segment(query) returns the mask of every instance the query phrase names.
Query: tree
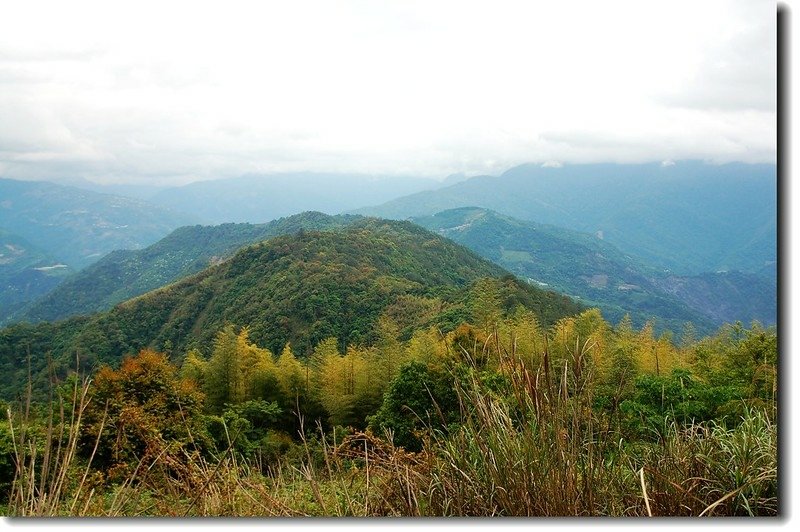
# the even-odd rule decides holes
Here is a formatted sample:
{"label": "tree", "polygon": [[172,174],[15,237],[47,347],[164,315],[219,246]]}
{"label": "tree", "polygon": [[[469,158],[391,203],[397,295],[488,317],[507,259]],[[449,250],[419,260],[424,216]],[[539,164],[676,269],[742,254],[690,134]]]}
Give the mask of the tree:
{"label": "tree", "polygon": [[478,327],[485,331],[492,329],[502,317],[502,312],[501,299],[499,293],[500,287],[498,281],[490,278],[485,278],[476,282],[473,286],[470,292],[470,305],[474,324]]}
{"label": "tree", "polygon": [[180,374],[182,378],[189,379],[195,381],[201,389],[204,388],[206,375],[208,368],[208,362],[197,349],[192,349],[187,352],[180,370]]}
{"label": "tree", "polygon": [[182,461],[188,455],[181,450],[192,451],[195,445],[202,446],[203,427],[201,421],[203,396],[194,380],[181,378],[176,367],[171,364],[165,354],[145,349],[136,356],[125,358],[117,371],[105,365],[97,373],[90,388],[91,398],[85,414],[86,423],[82,447],[84,454],[90,453],[99,434],[100,439],[94,464],[128,472],[142,460],[145,464],[159,456],[168,456],[173,460]]}
{"label": "tree", "polygon": [[305,398],[308,394],[309,382],[308,383],[309,376],[302,364],[298,361],[293,352],[289,343],[287,343],[278,359],[276,367],[277,377],[278,383],[282,392],[286,399],[292,403],[296,403],[301,397]]}
{"label": "tree", "polygon": [[381,407],[375,415],[369,418],[369,426],[378,432],[387,430],[392,432],[394,443],[412,451],[419,451],[422,447],[420,433],[430,428],[443,429],[460,419],[460,406],[454,386],[453,378],[445,372],[433,371],[420,362],[413,361],[404,365],[397,376],[390,384]]}
{"label": "tree", "polygon": [[221,413],[226,404],[235,404],[244,400],[245,392],[241,362],[238,351],[239,342],[233,324],[227,324],[217,335],[214,341],[213,351],[208,363],[205,381],[208,408],[212,411]]}
{"label": "tree", "polygon": [[241,379],[243,386],[243,401],[262,399],[273,401],[277,400],[279,394],[277,374],[277,367],[272,354],[268,349],[260,348],[249,341],[249,329],[244,326],[236,338],[236,348],[241,374]]}

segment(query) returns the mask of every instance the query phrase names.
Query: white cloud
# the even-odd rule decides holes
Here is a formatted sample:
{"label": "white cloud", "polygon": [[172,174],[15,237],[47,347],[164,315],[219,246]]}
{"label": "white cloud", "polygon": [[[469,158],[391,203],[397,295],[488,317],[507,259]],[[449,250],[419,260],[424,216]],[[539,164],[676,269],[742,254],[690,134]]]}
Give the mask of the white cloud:
{"label": "white cloud", "polygon": [[630,161],[696,158],[719,160],[775,161],[775,4],[770,2],[700,2],[452,2],[327,2],[323,1],[199,3],[15,2],[5,7],[0,22],[0,166],[7,177],[51,178],[77,176],[109,181],[179,182],[259,171],[303,169],[429,175],[493,172],[524,161]]}

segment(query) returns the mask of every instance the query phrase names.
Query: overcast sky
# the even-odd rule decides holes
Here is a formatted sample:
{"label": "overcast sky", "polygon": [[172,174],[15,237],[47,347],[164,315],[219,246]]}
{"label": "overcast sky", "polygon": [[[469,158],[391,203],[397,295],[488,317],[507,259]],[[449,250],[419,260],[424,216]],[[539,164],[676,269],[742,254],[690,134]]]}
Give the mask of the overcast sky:
{"label": "overcast sky", "polygon": [[307,170],[416,175],[440,178],[455,172],[496,174],[518,163],[635,162],[697,158],[713,161],[775,162],[776,156],[776,5],[770,1],[704,1],[470,2],[345,2],[341,1],[219,2],[40,2],[28,0],[4,2],[0,15],[0,177],[55,180],[81,177],[104,183],[172,184],[256,172]]}

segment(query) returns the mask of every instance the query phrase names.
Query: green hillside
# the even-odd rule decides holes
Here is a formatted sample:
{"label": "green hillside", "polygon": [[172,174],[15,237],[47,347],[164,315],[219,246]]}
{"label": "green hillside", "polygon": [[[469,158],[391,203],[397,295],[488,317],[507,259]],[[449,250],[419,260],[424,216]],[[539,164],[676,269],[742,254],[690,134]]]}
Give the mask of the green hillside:
{"label": "green hillside", "polygon": [[529,281],[567,294],[590,306],[599,306],[608,320],[616,323],[627,313],[638,326],[653,318],[657,326],[679,332],[687,321],[692,321],[700,331],[710,332],[723,323],[760,321],[766,324],[776,324],[775,284],[767,279],[741,272],[711,273],[695,276],[668,275],[631,257],[596,236],[538,223],[519,220],[477,207],[467,207],[440,212],[433,216],[413,219],[416,223],[456,241]]}
{"label": "green hillside", "polygon": [[336,337],[345,345],[372,343],[376,320],[383,312],[394,316],[405,336],[418,327],[438,326],[445,330],[470,319],[477,297],[481,308],[487,308],[479,278],[496,277],[492,285],[499,307],[510,311],[521,305],[534,311],[545,325],[584,308],[559,293],[542,291],[510,276],[505,271],[458,245],[411,223],[365,219],[339,231],[323,232],[304,231],[295,235],[277,237],[240,250],[228,261],[208,268],[189,278],[118,305],[110,311],[89,317],[36,325],[19,324],[0,331],[0,389],[5,397],[25,384],[29,351],[35,375],[42,375],[47,355],[53,360],[53,370],[59,375],[74,367],[76,354],[83,369],[102,363],[117,363],[122,356],[148,346],[162,349],[178,359],[193,345],[207,345],[226,322],[249,327],[251,339],[277,352],[289,341],[301,355],[325,338]]}
{"label": "green hillside", "polygon": [[668,328],[679,332],[687,321],[692,321],[700,330],[709,331],[715,328],[712,321],[654,286],[650,279],[657,271],[642,264],[621,252],[611,245],[593,236],[537,223],[518,220],[485,209],[469,207],[445,211],[429,217],[417,218],[413,221],[467,247],[532,283],[568,294],[588,305],[599,307],[606,318],[615,323],[629,313],[638,327],[654,317],[659,329]]}
{"label": "green hillside", "polygon": [[315,212],[309,212],[273,221],[266,224],[224,224],[217,226],[186,226],[176,230],[161,240],[141,250],[121,250],[115,251],[70,277],[50,293],[31,304],[18,319],[26,321],[52,321],[78,315],[108,310],[116,304],[188,276],[229,257],[241,247],[278,235],[295,233],[301,230],[319,230],[343,227],[359,217],[349,216],[330,216]]}

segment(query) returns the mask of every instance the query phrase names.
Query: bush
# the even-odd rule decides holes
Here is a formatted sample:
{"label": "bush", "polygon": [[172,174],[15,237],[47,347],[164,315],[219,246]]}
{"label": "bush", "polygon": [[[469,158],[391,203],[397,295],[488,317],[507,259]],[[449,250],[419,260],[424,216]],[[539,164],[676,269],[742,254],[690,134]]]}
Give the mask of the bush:
{"label": "bush", "polygon": [[433,371],[421,362],[413,361],[403,366],[389,386],[381,406],[377,413],[369,418],[369,426],[379,434],[389,430],[392,434],[394,443],[411,451],[418,451],[422,449],[422,440],[420,436],[429,428],[437,427],[444,430],[450,424],[458,421],[460,417],[460,404],[455,390],[453,377],[444,371]]}

